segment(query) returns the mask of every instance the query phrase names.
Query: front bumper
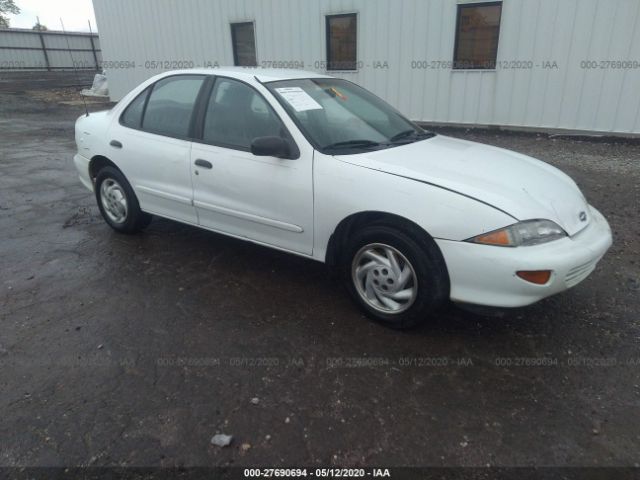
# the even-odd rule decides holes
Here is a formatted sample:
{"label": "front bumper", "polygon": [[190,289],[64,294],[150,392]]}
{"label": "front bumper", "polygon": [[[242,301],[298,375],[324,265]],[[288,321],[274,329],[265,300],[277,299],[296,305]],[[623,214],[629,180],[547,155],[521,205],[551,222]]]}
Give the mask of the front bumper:
{"label": "front bumper", "polygon": [[[575,236],[535,246],[510,248],[436,239],[446,261],[451,283],[451,300],[458,302],[497,307],[516,307],[528,305],[554,294],[561,292],[576,285],[587,277],[595,268],[598,262],[612,244],[611,230],[605,218],[594,208],[590,206],[590,224]],[[552,270],[551,279],[544,285],[537,285],[526,281],[516,276],[516,270]]]}

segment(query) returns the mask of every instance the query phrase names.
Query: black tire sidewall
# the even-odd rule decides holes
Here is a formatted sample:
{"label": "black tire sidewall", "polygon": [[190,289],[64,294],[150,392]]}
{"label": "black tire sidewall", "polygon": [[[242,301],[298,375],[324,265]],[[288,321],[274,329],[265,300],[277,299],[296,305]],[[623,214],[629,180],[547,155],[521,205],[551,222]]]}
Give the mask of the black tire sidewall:
{"label": "black tire sidewall", "polygon": [[[403,329],[413,327],[425,321],[429,315],[442,306],[449,294],[449,286],[448,275],[439,251],[433,240],[429,238],[419,242],[410,235],[391,227],[381,225],[366,227],[356,232],[352,237],[342,258],[342,272],[343,280],[350,294],[369,317],[391,328]],[[355,256],[360,249],[366,245],[375,243],[385,244],[395,248],[403,254],[413,267],[417,277],[418,285],[418,294],[413,304],[406,311],[396,314],[387,314],[374,309],[363,300],[357,290],[352,277],[352,263]]]}
{"label": "black tire sidewall", "polygon": [[[144,215],[139,206],[138,200],[129,183],[120,171],[112,167],[106,167],[100,170],[96,178],[95,187],[95,193],[98,207],[104,219],[110,227],[119,232],[126,233],[132,233],[138,231],[144,222]],[[104,210],[101,199],[101,184],[108,179],[113,179],[121,186],[124,191],[127,202],[127,217],[125,222],[121,223],[116,223],[111,220]]]}

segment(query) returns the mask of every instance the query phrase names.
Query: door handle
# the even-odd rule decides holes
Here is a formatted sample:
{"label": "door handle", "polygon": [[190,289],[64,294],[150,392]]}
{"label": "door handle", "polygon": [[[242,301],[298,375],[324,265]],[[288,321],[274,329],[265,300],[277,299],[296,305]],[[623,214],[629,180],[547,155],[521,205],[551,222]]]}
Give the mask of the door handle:
{"label": "door handle", "polygon": [[198,159],[195,161],[195,165],[200,167],[210,169],[212,168],[212,164],[208,161],[202,159]]}
{"label": "door handle", "polygon": [[116,140],[111,140],[110,143],[111,146],[117,148],[121,148],[123,147],[122,143]]}

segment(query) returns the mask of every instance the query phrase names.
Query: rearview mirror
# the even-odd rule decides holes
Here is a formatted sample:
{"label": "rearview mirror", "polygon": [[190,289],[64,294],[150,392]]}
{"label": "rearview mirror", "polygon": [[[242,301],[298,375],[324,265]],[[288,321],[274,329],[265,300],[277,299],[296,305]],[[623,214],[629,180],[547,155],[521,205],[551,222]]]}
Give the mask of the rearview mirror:
{"label": "rearview mirror", "polygon": [[266,136],[264,137],[258,137],[254,139],[251,144],[251,153],[257,156],[272,156],[280,158],[291,158],[291,150],[288,142],[283,138],[275,136]]}

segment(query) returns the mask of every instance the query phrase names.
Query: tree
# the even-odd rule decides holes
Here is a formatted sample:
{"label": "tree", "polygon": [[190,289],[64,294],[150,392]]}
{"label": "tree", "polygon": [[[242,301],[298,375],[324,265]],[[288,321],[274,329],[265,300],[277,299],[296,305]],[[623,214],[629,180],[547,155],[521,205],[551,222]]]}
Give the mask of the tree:
{"label": "tree", "polygon": [[0,0],[0,28],[9,28],[9,19],[7,14],[20,14],[20,9],[15,4],[14,0]]}
{"label": "tree", "polygon": [[44,25],[39,23],[39,20],[32,28],[33,30],[40,31],[46,31],[49,29]]}

